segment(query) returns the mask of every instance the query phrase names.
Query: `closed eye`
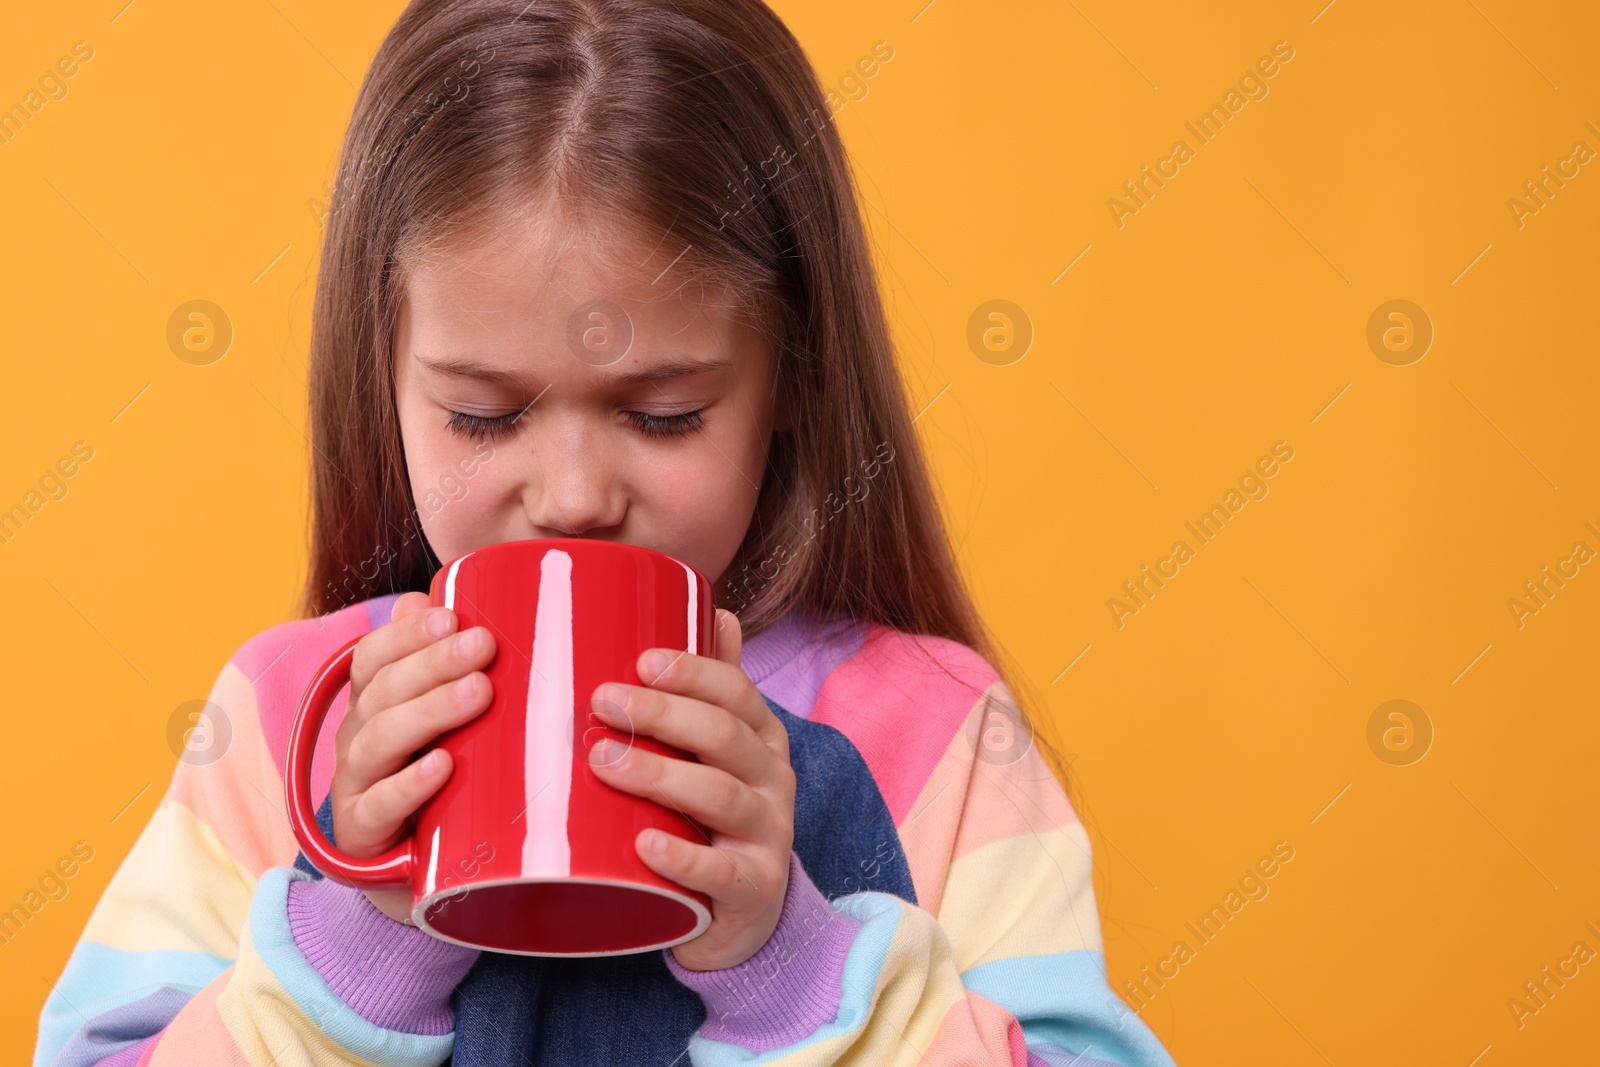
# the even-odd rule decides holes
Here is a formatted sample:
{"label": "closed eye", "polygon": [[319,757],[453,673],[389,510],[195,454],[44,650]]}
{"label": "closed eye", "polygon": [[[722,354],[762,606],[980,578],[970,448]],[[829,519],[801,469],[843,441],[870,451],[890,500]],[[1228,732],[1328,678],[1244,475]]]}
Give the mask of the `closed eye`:
{"label": "closed eye", "polygon": [[[456,435],[474,440],[494,440],[511,432],[529,408],[525,407],[519,411],[493,417],[479,416],[452,410],[446,422],[447,429]],[[703,428],[705,420],[702,411],[697,410],[679,414],[661,416],[635,411],[625,412],[640,433],[649,438],[683,437]]]}
{"label": "closed eye", "polygon": [[625,413],[642,433],[649,437],[684,437],[703,428],[705,417],[699,409],[689,412],[667,416],[658,416],[643,412],[629,411]]}

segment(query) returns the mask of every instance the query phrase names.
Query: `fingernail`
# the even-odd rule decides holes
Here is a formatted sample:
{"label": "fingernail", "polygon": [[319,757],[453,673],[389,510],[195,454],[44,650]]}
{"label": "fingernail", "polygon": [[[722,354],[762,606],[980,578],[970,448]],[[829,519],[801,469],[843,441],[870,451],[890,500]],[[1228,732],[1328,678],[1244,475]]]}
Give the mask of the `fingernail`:
{"label": "fingernail", "polygon": [[436,639],[448,633],[451,626],[451,616],[445,611],[434,611],[429,613],[428,617],[425,621],[425,627],[428,634]]}
{"label": "fingernail", "polygon": [[657,680],[669,665],[669,658],[662,650],[649,650],[642,655],[641,663],[645,680],[651,683]]}
{"label": "fingernail", "polygon": [[475,655],[481,646],[482,635],[477,629],[462,632],[456,639],[456,650],[463,655],[468,656]]}
{"label": "fingernail", "polygon": [[442,758],[437,749],[425,756],[422,763],[422,770],[424,774],[431,776],[439,771]]}
{"label": "fingernail", "polygon": [[659,855],[665,853],[667,845],[666,836],[662,831],[657,830],[653,830],[649,839],[648,848],[651,853]]}
{"label": "fingernail", "polygon": [[455,691],[460,698],[467,699],[473,696],[476,688],[475,677],[472,673],[461,678],[455,685]]}
{"label": "fingernail", "polygon": [[599,688],[592,703],[596,712],[604,716],[617,717],[621,716],[628,701],[628,694],[626,689],[613,683],[606,683]]}

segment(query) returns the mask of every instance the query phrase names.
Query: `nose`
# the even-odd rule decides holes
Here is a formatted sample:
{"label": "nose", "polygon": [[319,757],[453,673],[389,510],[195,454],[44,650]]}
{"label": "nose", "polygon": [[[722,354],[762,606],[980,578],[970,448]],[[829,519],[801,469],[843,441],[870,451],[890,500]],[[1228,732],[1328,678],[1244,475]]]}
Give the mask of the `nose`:
{"label": "nose", "polygon": [[530,442],[529,468],[523,497],[525,510],[532,524],[546,536],[579,536],[620,526],[626,509],[626,495],[615,465],[615,457],[604,433],[589,425],[584,418],[574,413],[571,417],[547,417],[541,425],[536,422],[528,438]]}

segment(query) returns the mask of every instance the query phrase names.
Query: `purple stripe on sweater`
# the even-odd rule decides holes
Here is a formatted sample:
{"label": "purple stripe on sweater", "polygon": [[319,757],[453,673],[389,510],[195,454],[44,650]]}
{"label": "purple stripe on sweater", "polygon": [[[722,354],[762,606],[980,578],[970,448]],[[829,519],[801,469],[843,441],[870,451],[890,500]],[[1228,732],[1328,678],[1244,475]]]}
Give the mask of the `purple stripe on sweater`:
{"label": "purple stripe on sweater", "polygon": [[289,883],[287,911],[296,945],[339,997],[366,1020],[383,1028],[412,1034],[441,1035],[453,1031],[455,1019],[449,996],[480,955],[480,951],[446,942],[385,915],[358,889],[325,878],[320,881],[298,879]]}
{"label": "purple stripe on sweater", "polygon": [[126,1047],[117,1053],[101,1061],[97,1067],[135,1067],[146,1049],[158,1039],[160,1033],[152,1035]]}
{"label": "purple stripe on sweater", "polygon": [[1107,1061],[1072,1052],[1051,1043],[1045,1042],[1029,1049],[1027,1063],[1028,1067],[1122,1067],[1114,1061]]}
{"label": "purple stripe on sweater", "polygon": [[667,966],[677,979],[702,997],[708,1017],[698,1033],[708,1039],[736,1044],[758,1054],[800,1041],[837,1017],[842,997],[842,979],[847,953],[862,924],[858,920],[833,908],[812,881],[792,851],[788,886],[778,924],[766,944],[752,957],[730,968],[693,972],[677,962],[671,949],[663,950]]}
{"label": "purple stripe on sweater", "polygon": [[369,621],[369,630],[375,630],[390,622],[394,603],[403,593],[395,593],[372,598],[365,602]]}
{"label": "purple stripe on sweater", "polygon": [[95,1065],[115,1064],[119,1067],[137,1062],[138,1053],[128,1060],[122,1058],[128,1043],[135,1043],[140,1048],[169,1024],[193,995],[193,991],[163,986],[148,995],[96,1015],[74,1033],[52,1061],[52,1067],[89,1067]]}
{"label": "purple stripe on sweater", "polygon": [[799,718],[810,718],[823,682],[837,666],[858,652],[870,627],[866,622],[841,615],[819,620],[806,613],[804,607],[796,606],[788,611],[765,630],[751,638],[741,650],[741,667],[764,695]]}

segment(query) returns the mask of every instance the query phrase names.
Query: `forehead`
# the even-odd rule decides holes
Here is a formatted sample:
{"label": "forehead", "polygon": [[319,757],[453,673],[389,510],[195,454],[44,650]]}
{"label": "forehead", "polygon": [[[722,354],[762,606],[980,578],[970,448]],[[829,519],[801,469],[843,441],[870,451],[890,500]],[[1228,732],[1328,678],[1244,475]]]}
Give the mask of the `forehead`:
{"label": "forehead", "polygon": [[644,301],[675,299],[701,303],[716,302],[709,292],[723,287],[706,277],[688,242],[672,235],[655,235],[610,213],[535,207],[475,218],[466,228],[427,239],[424,243],[401,251],[400,260],[408,294],[466,289],[488,295],[500,292],[529,294],[535,290],[580,297],[595,287]]}
{"label": "forehead", "polygon": [[404,260],[398,345],[411,359],[437,369],[452,364],[458,373],[470,364],[489,372],[466,376],[507,383],[521,371],[570,369],[586,377],[583,364],[604,371],[600,376],[617,382],[644,381],[669,363],[734,362],[755,345],[754,322],[728,289],[693,276],[687,263],[687,251],[614,225],[587,226],[574,218],[535,214],[507,218],[447,241],[439,241]]}
{"label": "forehead", "polygon": [[654,237],[614,221],[596,221],[573,212],[529,211],[478,222],[471,230],[437,239],[401,255],[402,301],[420,317],[450,319],[492,316],[560,317],[596,299],[612,300],[635,314],[635,308],[660,305],[650,316],[657,319],[699,310],[714,321],[733,317],[746,309],[725,282],[713,280],[702,271],[687,243],[673,236]]}

